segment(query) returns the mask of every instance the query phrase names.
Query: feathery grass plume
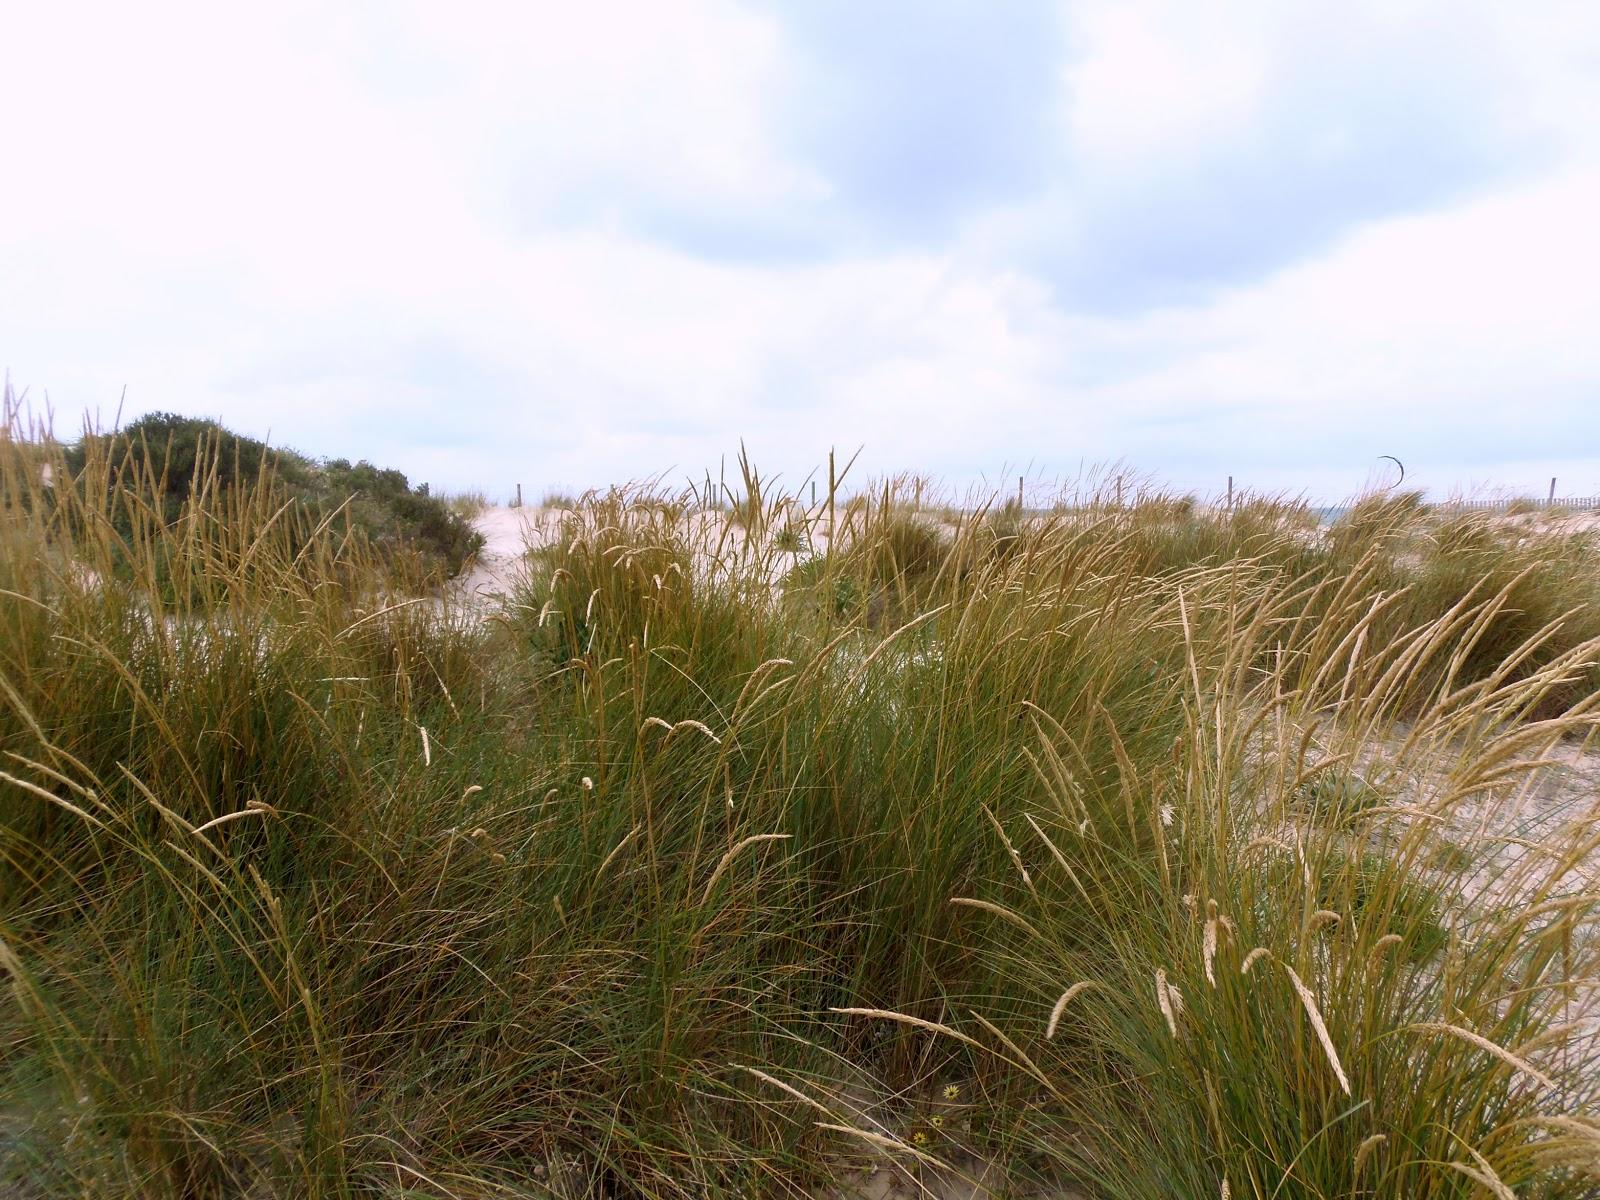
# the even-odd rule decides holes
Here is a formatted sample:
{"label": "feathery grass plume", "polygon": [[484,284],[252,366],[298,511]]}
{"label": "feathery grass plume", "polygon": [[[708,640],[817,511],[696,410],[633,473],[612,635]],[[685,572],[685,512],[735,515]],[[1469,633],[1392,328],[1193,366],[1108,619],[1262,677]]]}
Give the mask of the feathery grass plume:
{"label": "feathery grass plume", "polygon": [[1039,931],[1018,914],[1012,910],[993,902],[974,898],[960,897],[952,897],[949,904],[974,908],[993,914],[1035,936],[1039,936]]}
{"label": "feathery grass plume", "polygon": [[1549,1075],[1491,1040],[1463,1027],[1445,1022],[1420,1022],[1407,1027],[1409,1031],[1450,1035],[1470,1043],[1548,1089],[1555,1090],[1558,1085]]}
{"label": "feathery grass plume", "polygon": [[702,905],[708,902],[716,884],[723,874],[740,853],[751,846],[765,843],[788,840],[794,835],[766,833],[747,836],[727,850],[719,860],[707,881],[701,900]]}
{"label": "feathery grass plume", "polygon": [[1361,1177],[1366,1160],[1372,1154],[1388,1142],[1387,1134],[1377,1133],[1365,1138],[1357,1148],[1352,1170],[1353,1175],[1357,1178]]}
{"label": "feathery grass plume", "polygon": [[1369,954],[1369,964],[1374,963],[1391,947],[1402,944],[1405,940],[1400,934],[1390,933],[1382,936],[1375,941]]}
{"label": "feathery grass plume", "polygon": [[1178,1038],[1177,1014],[1178,1005],[1174,1003],[1172,992],[1165,969],[1157,968],[1154,975],[1155,992],[1159,1009],[1173,1038]]}
{"label": "feathery grass plume", "polygon": [[960,1041],[977,1048],[980,1044],[970,1037],[947,1025],[888,1010],[868,1008],[839,1007],[829,1010],[842,1015],[848,1015],[870,1017],[908,1025]]}
{"label": "feathery grass plume", "polygon": [[1053,1040],[1061,1019],[1071,1001],[1085,990],[1102,986],[1098,981],[1084,980],[1073,984],[1063,992],[1052,1008],[1048,1019],[1045,1036],[1047,1041]]}
{"label": "feathery grass plume", "polygon": [[1202,951],[1204,975],[1211,987],[1215,988],[1216,982],[1213,966],[1218,942],[1218,913],[1216,901],[1211,898],[1208,902],[1208,915],[1204,926]]}
{"label": "feathery grass plume", "polygon": [[1350,1084],[1319,1009],[1314,996],[1289,964],[1283,963],[1283,967],[1311,1022],[1322,1048],[1343,1092],[1347,1095],[1351,1093]]}
{"label": "feathery grass plume", "polygon": [[1464,1146],[1473,1159],[1476,1166],[1457,1162],[1448,1163],[1448,1167],[1472,1179],[1481,1185],[1499,1200],[1517,1200],[1516,1194],[1504,1181],[1480,1152],[1470,1146]]}
{"label": "feathery grass plume", "polygon": [[1006,834],[1003,827],[986,804],[981,806],[984,813],[1005,848],[1024,884],[1033,890],[1033,881],[1027,869],[1014,845]]}

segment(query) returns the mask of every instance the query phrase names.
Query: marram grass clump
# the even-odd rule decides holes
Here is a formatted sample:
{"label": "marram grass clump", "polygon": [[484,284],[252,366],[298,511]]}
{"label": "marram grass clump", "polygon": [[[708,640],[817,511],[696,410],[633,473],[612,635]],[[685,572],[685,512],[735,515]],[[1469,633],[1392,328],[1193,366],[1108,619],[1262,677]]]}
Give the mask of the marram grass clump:
{"label": "marram grass clump", "polygon": [[748,472],[737,520],[694,497],[625,490],[574,500],[516,596],[487,611],[418,580],[409,593],[357,523],[284,511],[266,481],[200,491],[173,520],[148,474],[109,475],[105,491],[44,484],[63,451],[11,416],[0,449],[0,1186],[20,1196],[842,1196],[855,1167],[1097,1197],[1594,1195],[1598,1182],[1594,790],[1567,786],[1560,763],[1586,764],[1595,724],[1594,557],[1571,543],[1488,538],[1461,555],[1420,505],[1319,534],[1283,505],[1223,515],[1152,499],[1034,514],[982,505],[932,518],[889,488],[810,507]]}

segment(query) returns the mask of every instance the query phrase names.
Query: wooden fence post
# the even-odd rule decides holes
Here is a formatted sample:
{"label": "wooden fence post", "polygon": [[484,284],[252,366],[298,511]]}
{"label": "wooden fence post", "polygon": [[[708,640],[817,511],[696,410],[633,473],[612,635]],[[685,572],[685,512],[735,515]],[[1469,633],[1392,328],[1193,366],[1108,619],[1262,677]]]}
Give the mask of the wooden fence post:
{"label": "wooden fence post", "polygon": [[830,447],[829,458],[828,513],[828,532],[830,554],[835,547],[836,530],[835,517],[835,502],[837,481],[835,471],[835,458],[834,451]]}

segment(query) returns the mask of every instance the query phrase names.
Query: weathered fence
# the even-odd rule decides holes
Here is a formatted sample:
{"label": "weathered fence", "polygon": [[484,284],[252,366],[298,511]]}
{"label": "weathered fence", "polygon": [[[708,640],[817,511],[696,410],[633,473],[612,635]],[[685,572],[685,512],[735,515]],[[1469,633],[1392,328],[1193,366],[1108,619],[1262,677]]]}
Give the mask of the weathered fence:
{"label": "weathered fence", "polygon": [[1600,510],[1600,496],[1582,497],[1556,497],[1551,499],[1509,498],[1478,500],[1455,499],[1436,503],[1432,507],[1442,510],[1461,511],[1494,511],[1501,512],[1514,509],[1524,511],[1558,510],[1579,511],[1591,511]]}

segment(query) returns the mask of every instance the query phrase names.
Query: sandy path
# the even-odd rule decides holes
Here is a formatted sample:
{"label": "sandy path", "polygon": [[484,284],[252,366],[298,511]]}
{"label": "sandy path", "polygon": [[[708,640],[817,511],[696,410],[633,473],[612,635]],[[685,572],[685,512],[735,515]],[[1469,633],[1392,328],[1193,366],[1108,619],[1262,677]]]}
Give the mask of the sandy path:
{"label": "sandy path", "polygon": [[454,587],[464,596],[473,602],[489,602],[509,595],[523,573],[524,558],[528,550],[543,545],[559,532],[561,511],[532,507],[515,508],[499,505],[486,507],[472,520],[472,525],[484,538],[484,544],[471,568],[455,581]]}

